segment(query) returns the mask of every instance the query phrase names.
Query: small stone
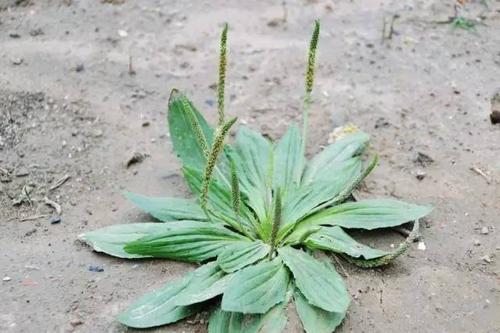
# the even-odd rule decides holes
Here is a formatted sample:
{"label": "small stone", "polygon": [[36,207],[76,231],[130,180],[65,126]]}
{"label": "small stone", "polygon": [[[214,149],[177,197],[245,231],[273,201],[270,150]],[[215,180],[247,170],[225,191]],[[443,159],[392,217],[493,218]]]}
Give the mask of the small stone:
{"label": "small stone", "polygon": [[59,215],[55,215],[50,217],[49,222],[52,224],[56,224],[60,223],[62,219],[61,218]]}
{"label": "small stone", "polygon": [[9,276],[5,276],[2,280],[6,282],[11,281],[11,278]]}
{"label": "small stone", "polygon": [[88,269],[89,271],[94,272],[104,272],[104,268],[100,266],[95,265],[94,267],[94,265],[90,265]]}
{"label": "small stone", "polygon": [[481,234],[485,235],[489,234],[489,230],[488,227],[484,226],[483,228],[482,226],[480,233],[481,231]]}
{"label": "small stone", "polygon": [[15,65],[21,65],[24,61],[24,59],[23,58],[15,57],[17,58],[12,58],[11,61],[12,64]]}
{"label": "small stone", "polygon": [[473,242],[474,246],[480,246],[481,244],[482,243],[478,240],[474,240],[474,244]]}
{"label": "small stone", "polygon": [[102,137],[103,135],[103,131],[100,129],[98,129],[94,131],[93,134],[94,137],[99,138],[97,137]]}
{"label": "small stone", "polygon": [[35,29],[34,29],[29,32],[30,36],[34,37],[39,36],[44,34],[44,32],[42,28],[37,28]]}
{"label": "small stone", "polygon": [[85,69],[84,64],[79,64],[75,67],[75,71],[77,72],[81,72]]}
{"label": "small stone", "polygon": [[128,32],[125,30],[120,29],[120,30],[117,31],[118,35],[123,38],[128,36]]}
{"label": "small stone", "polygon": [[14,39],[18,39],[22,36],[19,33],[15,32],[11,32],[10,34],[9,32],[9,37]]}
{"label": "small stone", "polygon": [[419,181],[423,180],[426,176],[426,173],[424,171],[418,170],[416,173],[416,177]]}
{"label": "small stone", "polygon": [[421,242],[418,242],[417,249],[419,250],[424,251],[426,250],[426,246],[424,242],[423,241],[419,241]]}
{"label": "small stone", "polygon": [[500,111],[495,111],[497,110],[490,112],[490,120],[492,124],[496,124],[500,123]]}
{"label": "small stone", "polygon": [[481,258],[484,262],[488,263],[492,263],[492,260],[490,256],[488,255],[486,255]]}
{"label": "small stone", "polygon": [[418,164],[422,166],[422,167],[426,167],[431,164],[434,163],[434,159],[428,155],[424,153],[420,152],[417,152],[417,154],[413,161],[414,161],[415,164]]}
{"label": "small stone", "polygon": [[80,319],[72,319],[70,322],[71,326],[75,327],[83,324],[83,321]]}

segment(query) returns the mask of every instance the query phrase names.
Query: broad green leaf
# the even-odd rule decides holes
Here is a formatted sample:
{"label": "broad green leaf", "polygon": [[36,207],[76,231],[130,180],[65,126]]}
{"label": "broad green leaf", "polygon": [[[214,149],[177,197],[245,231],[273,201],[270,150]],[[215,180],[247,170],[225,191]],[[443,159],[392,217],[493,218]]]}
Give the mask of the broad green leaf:
{"label": "broad green leaf", "polygon": [[212,314],[209,320],[208,333],[248,333],[252,330],[249,330],[248,323],[245,322],[245,315],[241,313],[235,312],[229,312],[223,311],[219,308]]}
{"label": "broad green leaf", "polygon": [[215,262],[210,262],[200,267],[193,272],[190,281],[186,286],[176,297],[174,301],[175,305],[181,306],[185,306],[201,302],[212,298],[223,293],[233,275],[226,275],[218,266]]}
{"label": "broad green leaf", "polygon": [[343,253],[355,258],[372,259],[382,257],[389,254],[390,252],[374,249],[358,242],[346,233],[341,227],[334,226],[332,227],[322,227],[316,232],[309,236],[304,242],[307,247],[314,250],[327,250],[339,253]]}
{"label": "broad green leaf", "polygon": [[[168,118],[170,135],[175,152],[181,160],[183,165],[200,170],[203,170],[206,161],[203,150],[198,141],[196,136],[196,132],[189,117],[190,110],[186,110],[183,100],[188,98],[183,94],[175,90],[171,94],[169,104]],[[213,131],[203,117],[194,107],[190,101],[187,101],[200,126],[209,146],[210,146],[213,138]]]}
{"label": "broad green leaf", "polygon": [[284,263],[290,270],[294,276],[296,285],[309,302],[311,304],[329,312],[336,312],[341,313],[345,312],[350,302],[350,298],[343,280],[331,264],[324,262],[318,260],[303,251],[286,246],[278,249],[279,254],[282,258]]}
{"label": "broad green leaf", "polygon": [[329,312],[314,306],[309,303],[299,290],[296,290],[294,296],[296,310],[302,323],[304,330],[308,333],[332,333],[335,329],[341,323],[344,318],[346,313]]}
{"label": "broad green leaf", "polygon": [[149,255],[132,254],[125,252],[124,247],[126,244],[139,239],[148,235],[164,232],[170,229],[167,224],[159,223],[134,223],[130,224],[119,224],[106,227],[82,234],[78,237],[93,248],[97,252],[102,252],[116,257],[132,259],[137,258],[143,258],[152,257]]}
{"label": "broad green leaf", "polygon": [[183,278],[172,282],[168,282],[165,286],[158,290],[146,294],[134,303],[124,312],[120,314],[117,318],[121,323],[134,328],[146,328],[153,327],[175,322],[191,315],[201,310],[198,306],[176,306],[174,303],[176,296],[185,288],[189,281],[190,275]]}
{"label": "broad green leaf", "polygon": [[272,163],[272,146],[270,142],[259,133],[252,130],[244,126],[240,127],[236,138],[233,155],[237,170],[240,183],[240,189],[245,195],[249,199],[247,203],[253,210],[257,216],[259,220],[263,221],[266,217],[266,211],[270,193],[268,189],[272,180]]}
{"label": "broad green leaf", "polygon": [[150,197],[128,192],[124,195],[140,208],[160,221],[167,222],[178,220],[197,220],[202,221],[207,219],[199,205],[190,200],[172,197]]}
{"label": "broad green leaf", "polygon": [[302,141],[300,132],[296,125],[292,125],[277,144],[274,150],[274,164],[273,189],[282,189],[286,197],[287,189],[293,189],[299,185],[301,178],[304,165],[304,158],[302,148]]}
{"label": "broad green leaf", "polygon": [[425,206],[421,206],[390,199],[378,199],[374,200],[365,200],[357,202],[349,202],[342,204],[323,210],[318,213],[313,215],[299,224],[306,226],[315,225],[325,225],[340,226],[344,228],[355,228],[371,230],[379,228],[394,227],[420,218],[430,213],[432,208]]}
{"label": "broad green leaf", "polygon": [[219,255],[217,259],[217,263],[224,271],[229,273],[237,271],[247,266],[252,264],[266,256],[270,250],[270,246],[260,241],[249,242],[238,242],[227,246]]}
{"label": "broad green leaf", "polygon": [[282,302],[285,298],[288,286],[289,278],[288,274],[282,262],[278,257],[270,261],[262,261],[253,266],[247,267],[237,272],[229,284],[222,298],[222,310],[246,313],[265,313],[276,304]]}
{"label": "broad green leaf", "polygon": [[256,329],[252,332],[259,333],[279,333],[283,331],[285,327],[287,322],[286,309],[287,303],[280,303],[269,310],[269,311],[262,315],[257,315],[257,319],[255,319],[256,324],[255,325]]}
{"label": "broad green leaf", "polygon": [[283,220],[284,224],[294,223],[309,214],[311,210],[323,203],[333,198],[354,178],[360,173],[362,164],[359,158],[350,158],[348,162],[341,165],[332,174],[330,178],[320,181],[316,181],[308,185],[302,186],[290,194],[284,203],[283,212]]}
{"label": "broad green leaf", "polygon": [[329,170],[336,167],[336,165],[341,164],[352,157],[360,154],[366,146],[369,140],[369,136],[362,132],[357,132],[341,139],[337,141],[333,144],[328,146],[322,151],[313,157],[308,163],[303,175],[302,180],[303,184],[308,184],[316,180],[323,179],[330,176]]}
{"label": "broad green leaf", "polygon": [[184,221],[167,223],[173,227],[167,231],[152,234],[129,243],[125,247],[126,253],[145,255],[151,256],[157,258],[164,258],[183,261],[194,262],[200,262],[216,256],[228,245],[238,241],[247,240],[247,238],[241,235],[231,231],[223,226],[211,223],[201,222]]}
{"label": "broad green leaf", "polygon": [[279,333],[283,331],[287,321],[285,307],[284,303],[276,305],[264,314],[245,314],[237,312],[229,312],[218,309],[212,314],[209,322],[208,333]]}

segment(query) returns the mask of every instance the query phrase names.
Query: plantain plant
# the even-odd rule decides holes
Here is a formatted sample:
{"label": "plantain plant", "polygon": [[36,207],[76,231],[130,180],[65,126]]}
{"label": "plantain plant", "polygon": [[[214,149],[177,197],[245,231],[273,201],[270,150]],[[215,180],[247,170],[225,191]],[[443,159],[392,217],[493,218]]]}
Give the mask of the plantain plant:
{"label": "plantain plant", "polygon": [[[213,130],[185,95],[174,89],[169,100],[168,121],[173,147],[180,159],[185,180],[196,198],[192,200],[169,197],[150,197],[129,193],[125,194],[131,201],[162,223],[135,223],[110,226],[79,236],[96,251],[125,259],[160,258],[203,264],[186,276],[145,295],[118,316],[120,322],[133,328],[145,328],[169,324],[189,316],[220,299],[220,307],[213,312],[209,321],[208,332],[282,332],[286,324],[286,307],[292,300],[305,331],[310,333],[333,332],[345,317],[350,301],[346,284],[329,261],[316,258],[316,252],[330,252],[362,267],[375,267],[388,264],[405,251],[418,231],[418,219],[429,213],[431,208],[389,199],[355,201],[351,193],[377,164],[376,156],[364,168],[361,156],[369,141],[368,134],[356,132],[335,142],[310,159],[305,156],[308,116],[314,77],[315,56],[320,26],[317,20],[310,44],[306,77],[302,134],[297,125],[292,125],[281,139],[274,143],[247,127],[240,127],[233,144],[225,143],[227,136],[236,119],[226,119],[224,109],[227,24],[222,31],[218,91],[218,125]],[[345,231],[351,229],[372,229],[395,227],[415,220],[410,237],[395,250],[391,252],[371,248],[358,242]]]}

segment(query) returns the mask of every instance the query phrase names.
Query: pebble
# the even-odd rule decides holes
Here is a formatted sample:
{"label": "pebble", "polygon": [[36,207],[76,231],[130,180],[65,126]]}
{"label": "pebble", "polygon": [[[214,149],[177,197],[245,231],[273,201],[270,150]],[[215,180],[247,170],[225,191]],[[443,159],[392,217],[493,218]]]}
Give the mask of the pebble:
{"label": "pebble", "polygon": [[72,319],[70,322],[71,326],[75,327],[76,326],[82,325],[83,323],[84,322],[80,319]]}
{"label": "pebble", "polygon": [[474,240],[474,244],[473,242],[474,246],[480,246],[481,244],[482,243],[478,240]]}
{"label": "pebble", "polygon": [[486,255],[481,258],[484,262],[489,263],[493,262],[492,261],[491,257],[488,255]]}
{"label": "pebble", "polygon": [[7,282],[11,280],[11,277],[7,276],[5,276],[2,280],[6,282]]}
{"label": "pebble", "polygon": [[24,59],[22,58],[16,57],[18,58],[13,58],[11,59],[11,63],[14,65],[21,65],[24,61]]}
{"label": "pebble", "polygon": [[60,223],[62,219],[61,218],[59,215],[55,215],[50,217],[49,221],[51,224],[55,224]]}
{"label": "pebble", "polygon": [[484,226],[483,228],[482,226],[480,233],[481,231],[481,234],[485,235],[489,234],[489,230],[488,227]]}
{"label": "pebble", "polygon": [[95,265],[94,267],[94,265],[90,265],[88,269],[89,271],[94,272],[104,272],[104,268],[100,266]]}
{"label": "pebble", "polygon": [[125,30],[120,29],[120,30],[117,31],[118,35],[123,38],[128,36],[128,32]]}
{"label": "pebble", "polygon": [[77,72],[81,72],[83,71],[85,67],[84,68],[84,64],[78,64],[77,66],[76,64],[75,71]]}
{"label": "pebble", "polygon": [[422,180],[425,178],[426,174],[426,173],[420,170],[416,172],[416,178],[421,181]]}
{"label": "pebble", "polygon": [[423,241],[419,241],[421,242],[418,242],[417,249],[420,250],[424,251],[426,250],[426,246],[424,242]]}

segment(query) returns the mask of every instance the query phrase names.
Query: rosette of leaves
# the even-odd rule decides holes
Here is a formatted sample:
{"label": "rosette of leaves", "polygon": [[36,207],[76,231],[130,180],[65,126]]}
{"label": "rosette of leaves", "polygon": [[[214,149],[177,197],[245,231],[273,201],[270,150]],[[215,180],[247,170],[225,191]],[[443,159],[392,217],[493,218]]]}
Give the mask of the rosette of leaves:
{"label": "rosette of leaves", "polygon": [[[233,143],[227,143],[226,138],[236,119],[225,120],[224,99],[227,24],[222,32],[218,92],[218,125],[213,129],[184,94],[174,89],[169,100],[168,121],[173,147],[181,162],[185,180],[195,198],[151,197],[127,193],[130,200],[159,221],[152,223],[135,223],[114,225],[84,234],[80,237],[97,251],[125,259],[161,258],[202,264],[193,271],[177,281],[169,281],[161,288],[144,295],[117,317],[120,322],[133,328],[147,328],[176,322],[201,310],[215,299],[221,305],[213,313],[209,322],[209,332],[282,332],[287,321],[285,308],[292,301],[305,330],[310,333],[333,332],[345,317],[350,301],[345,282],[328,260],[317,259],[316,252],[330,252],[362,267],[374,267],[388,264],[407,249],[418,228],[418,219],[429,213],[430,208],[388,199],[353,201],[351,193],[376,165],[376,156],[365,168],[361,156],[368,143],[369,136],[361,131],[351,134],[328,146],[309,160],[305,155],[307,122],[314,76],[315,55],[319,32],[317,21],[309,48],[302,132],[293,124],[279,141],[273,142],[247,127],[240,127]],[[411,236],[393,252],[375,249],[360,243],[348,234],[350,229],[373,229],[394,227],[415,220]]]}

